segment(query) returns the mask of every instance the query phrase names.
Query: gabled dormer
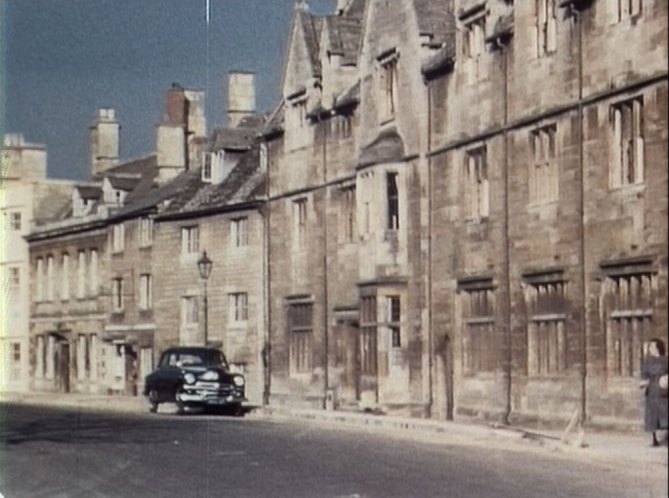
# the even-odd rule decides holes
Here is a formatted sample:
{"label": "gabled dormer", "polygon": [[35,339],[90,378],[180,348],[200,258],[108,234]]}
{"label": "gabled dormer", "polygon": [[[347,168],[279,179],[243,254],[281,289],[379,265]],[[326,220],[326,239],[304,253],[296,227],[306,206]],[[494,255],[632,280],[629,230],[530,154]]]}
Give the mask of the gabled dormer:
{"label": "gabled dormer", "polygon": [[358,57],[362,32],[362,22],[360,18],[347,15],[345,10],[336,15],[327,16],[325,19],[319,45],[319,58],[321,62],[322,84],[322,106],[326,109],[330,109],[338,96],[355,82],[357,78]]}
{"label": "gabled dormer", "polygon": [[282,92],[285,104],[285,124],[286,142],[289,149],[305,146],[311,142],[313,134],[308,118],[310,112],[321,105],[322,68],[319,58],[319,42],[323,24],[323,17],[311,16],[305,2],[297,2],[284,60],[284,67],[282,85]]}
{"label": "gabled dormer", "polygon": [[102,188],[96,185],[79,185],[74,187],[71,194],[72,208],[72,213],[74,217],[82,217],[91,214],[94,210],[95,205],[99,202],[102,196]]}
{"label": "gabled dormer", "polygon": [[119,206],[119,207],[123,205],[127,196],[137,185],[141,179],[141,175],[113,176],[110,175],[104,178],[102,185],[103,199],[104,203],[108,205]]}

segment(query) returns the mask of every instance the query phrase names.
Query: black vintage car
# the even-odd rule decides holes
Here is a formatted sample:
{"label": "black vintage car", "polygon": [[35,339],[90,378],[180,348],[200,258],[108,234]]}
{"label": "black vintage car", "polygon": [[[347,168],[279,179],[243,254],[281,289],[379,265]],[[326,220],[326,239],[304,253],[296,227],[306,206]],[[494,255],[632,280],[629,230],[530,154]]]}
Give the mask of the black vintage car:
{"label": "black vintage car", "polygon": [[245,379],[243,375],[230,372],[226,359],[222,352],[216,349],[203,347],[175,347],[167,350],[162,354],[157,369],[145,378],[144,394],[149,402],[149,410],[153,412],[157,411],[158,405],[163,402],[176,403],[179,414],[183,413],[186,407],[204,407],[211,406],[224,407],[235,414],[240,412],[241,404],[245,399]]}

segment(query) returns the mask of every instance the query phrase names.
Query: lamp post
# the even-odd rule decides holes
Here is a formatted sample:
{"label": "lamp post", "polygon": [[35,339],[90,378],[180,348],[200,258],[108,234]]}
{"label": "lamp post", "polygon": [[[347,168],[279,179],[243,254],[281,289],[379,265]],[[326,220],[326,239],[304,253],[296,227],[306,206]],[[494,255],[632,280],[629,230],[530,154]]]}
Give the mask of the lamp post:
{"label": "lamp post", "polygon": [[207,255],[205,250],[197,262],[198,269],[200,276],[204,281],[204,346],[207,346],[208,340],[208,295],[207,282],[210,276],[213,266],[213,262]]}

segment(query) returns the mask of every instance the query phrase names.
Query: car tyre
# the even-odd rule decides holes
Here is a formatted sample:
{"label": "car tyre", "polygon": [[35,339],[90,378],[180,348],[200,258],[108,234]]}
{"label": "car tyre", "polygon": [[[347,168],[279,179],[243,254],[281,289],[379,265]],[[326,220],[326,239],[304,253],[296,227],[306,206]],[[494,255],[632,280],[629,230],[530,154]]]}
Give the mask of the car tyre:
{"label": "car tyre", "polygon": [[158,409],[159,402],[158,401],[158,394],[157,390],[153,389],[151,389],[148,394],[149,412],[152,413],[156,413]]}
{"label": "car tyre", "polygon": [[226,406],[225,409],[224,413],[227,415],[235,417],[240,417],[242,414],[242,407],[240,403],[237,403]]}
{"label": "car tyre", "polygon": [[176,406],[178,415],[181,415],[185,414],[185,404],[179,399],[179,395],[176,391],[174,395],[174,399]]}

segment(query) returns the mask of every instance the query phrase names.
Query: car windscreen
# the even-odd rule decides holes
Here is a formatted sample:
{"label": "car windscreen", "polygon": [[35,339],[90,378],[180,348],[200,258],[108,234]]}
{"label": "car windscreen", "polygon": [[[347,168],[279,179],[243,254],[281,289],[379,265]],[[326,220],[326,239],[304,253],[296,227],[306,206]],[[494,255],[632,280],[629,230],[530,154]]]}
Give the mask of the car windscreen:
{"label": "car windscreen", "polygon": [[226,360],[221,352],[217,351],[190,351],[186,352],[182,351],[174,351],[165,354],[160,363],[160,367],[205,366],[227,366]]}

